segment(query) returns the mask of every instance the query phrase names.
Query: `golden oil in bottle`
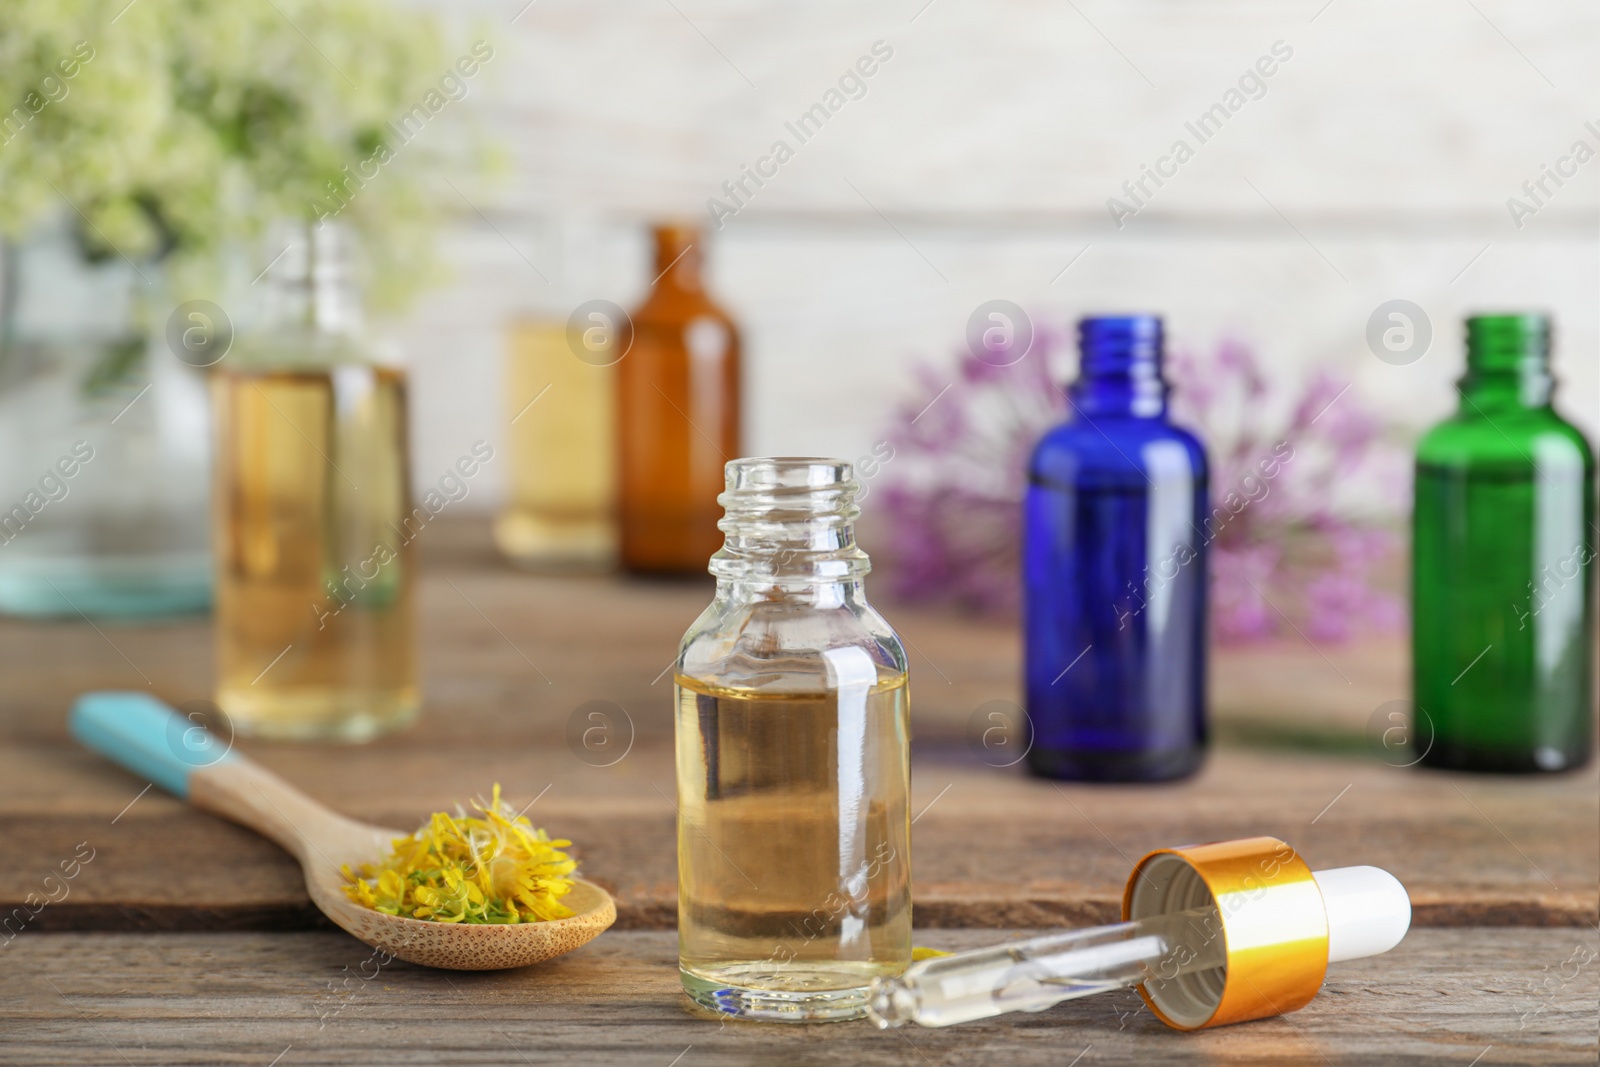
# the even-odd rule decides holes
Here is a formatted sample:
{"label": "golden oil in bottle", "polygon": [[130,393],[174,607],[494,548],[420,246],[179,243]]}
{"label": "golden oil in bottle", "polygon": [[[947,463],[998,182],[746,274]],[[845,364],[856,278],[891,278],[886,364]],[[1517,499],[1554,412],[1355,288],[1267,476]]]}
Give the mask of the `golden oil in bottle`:
{"label": "golden oil in bottle", "polygon": [[710,687],[680,677],[677,681],[677,769],[680,785],[680,964],[686,979],[706,982],[709,994],[728,986],[802,995],[844,993],[864,987],[876,976],[897,974],[910,964],[909,781],[902,752],[909,729],[905,676],[897,674],[853,696],[826,693],[778,694]]}
{"label": "golden oil in bottle", "polygon": [[515,322],[509,332],[506,403],[511,459],[509,503],[496,520],[494,531],[497,546],[510,561],[534,569],[597,569],[610,563],[615,554],[615,370],[608,350],[581,358],[574,352],[566,321],[528,319]]}
{"label": "golden oil in bottle", "polygon": [[909,703],[904,651],[892,629],[865,600],[861,580],[869,564],[852,537],[858,485],[847,462],[804,459],[741,459],[728,464],[723,547],[710,561],[718,582],[716,598],[684,637],[675,677],[680,971],[683,986],[694,1002],[727,1015],[774,1021],[836,1020],[862,1017],[871,980],[901,973],[911,962]]}
{"label": "golden oil in bottle", "polygon": [[364,340],[354,284],[351,235],[336,222],[312,227],[291,228],[271,244],[281,249],[267,271],[265,323],[211,370],[216,446],[212,508],[216,583],[217,702],[239,733],[278,738],[362,740],[411,720],[419,707],[414,631],[413,540],[432,516],[410,505],[406,380],[402,370],[384,365]]}
{"label": "golden oil in bottle", "polygon": [[241,733],[284,738],[365,738],[408,721],[419,707],[414,648],[413,539],[427,513],[412,513],[406,481],[406,409],[404,376],[396,369],[347,364],[333,368],[216,373],[212,382],[219,437],[216,513],[218,703]]}

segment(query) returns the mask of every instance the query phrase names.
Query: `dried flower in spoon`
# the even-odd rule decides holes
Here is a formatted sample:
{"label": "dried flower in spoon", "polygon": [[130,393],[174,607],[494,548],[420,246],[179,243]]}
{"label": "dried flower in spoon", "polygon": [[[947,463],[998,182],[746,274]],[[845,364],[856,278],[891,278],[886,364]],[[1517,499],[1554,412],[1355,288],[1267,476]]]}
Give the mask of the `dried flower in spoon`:
{"label": "dried flower in spoon", "polygon": [[431,921],[476,924],[513,924],[566,918],[574,913],[560,901],[572,889],[577,863],[561,850],[572,845],[568,840],[552,840],[502,801],[498,782],[488,805],[476,800],[472,805],[480,815],[436,813],[413,835],[394,839],[392,854],[379,864],[363,864],[358,875],[347,866],[342,869],[350,882],[344,889],[352,901],[386,914]]}

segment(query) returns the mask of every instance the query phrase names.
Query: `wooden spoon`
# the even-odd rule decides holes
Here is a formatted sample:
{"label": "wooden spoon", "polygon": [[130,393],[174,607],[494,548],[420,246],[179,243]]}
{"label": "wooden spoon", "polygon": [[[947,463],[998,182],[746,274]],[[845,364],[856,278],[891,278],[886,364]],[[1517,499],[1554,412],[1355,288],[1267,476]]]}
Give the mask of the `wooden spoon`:
{"label": "wooden spoon", "polygon": [[388,854],[392,840],[406,832],[354,821],[325,808],[277,776],[230,749],[215,736],[148,695],[136,692],[93,692],[78,699],[70,715],[71,732],[81,743],[199,808],[223,816],[265,836],[293,855],[301,864],[311,901],[339,927],[387,954],[424,966],[467,971],[521,967],[554,958],[584,945],[613,924],[616,914],[614,901],[603,888],[579,879],[563,902],[576,913],[564,919],[508,925],[441,923],[388,915],[357,904],[345,895],[342,867],[377,861]]}

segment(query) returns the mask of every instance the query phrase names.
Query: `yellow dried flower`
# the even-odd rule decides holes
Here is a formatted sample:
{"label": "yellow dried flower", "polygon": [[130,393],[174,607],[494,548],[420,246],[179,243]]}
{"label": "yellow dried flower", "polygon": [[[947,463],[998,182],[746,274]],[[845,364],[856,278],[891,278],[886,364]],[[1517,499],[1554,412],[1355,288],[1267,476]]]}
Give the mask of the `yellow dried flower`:
{"label": "yellow dried flower", "polygon": [[559,901],[572,889],[577,863],[561,850],[572,845],[568,840],[553,840],[502,801],[498,782],[488,803],[472,802],[479,815],[435,813],[415,834],[393,840],[393,853],[380,864],[362,864],[359,875],[347,865],[342,870],[349,882],[344,891],[352,901],[383,913],[430,921],[487,924],[510,924],[566,918],[574,912]]}

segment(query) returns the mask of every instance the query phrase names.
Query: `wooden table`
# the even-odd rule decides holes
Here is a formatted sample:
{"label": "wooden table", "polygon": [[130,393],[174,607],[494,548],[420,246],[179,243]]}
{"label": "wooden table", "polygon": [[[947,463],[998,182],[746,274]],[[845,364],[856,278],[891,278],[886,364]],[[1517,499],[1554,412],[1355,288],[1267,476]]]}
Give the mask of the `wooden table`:
{"label": "wooden table", "polygon": [[[1343,647],[1286,643],[1218,653],[1214,666],[1218,747],[1197,779],[1171,787],[1086,787],[1037,782],[985,755],[970,724],[981,706],[1018,699],[1015,629],[885,604],[911,649],[914,677],[914,869],[918,944],[954,949],[1112,917],[1130,862],[1151,847],[1266,832],[1289,840],[1318,867],[1370,862],[1393,870],[1413,892],[1417,930],[1389,956],[1337,966],[1315,1003],[1295,1015],[1191,1036],[1168,1032],[1126,992],[944,1031],[878,1032],[863,1024],[787,1028],[702,1019],[686,1009],[675,975],[670,663],[679,634],[708,599],[709,585],[525,576],[497,564],[479,523],[439,524],[427,532],[421,600],[427,712],[411,731],[359,748],[238,743],[242,749],[330,805],[362,818],[406,827],[497,782],[542,825],[574,840],[586,874],[615,892],[618,926],[589,947],[543,968],[479,976],[373,963],[369,950],[324,923],[305,897],[297,867],[271,844],[169,798],[70,742],[63,721],[73,695],[88,688],[146,688],[178,706],[208,697],[211,647],[205,621],[136,626],[0,622],[0,915],[46,895],[43,879],[63,860],[92,853],[60,901],[46,905],[0,951],[0,1063],[428,1063],[827,1064],[1292,1062],[1353,1064],[1594,1063],[1600,980],[1600,791],[1594,770],[1548,779],[1473,778],[1389,766],[1369,740],[1369,724],[1405,694],[1403,648],[1394,637]],[[568,745],[568,721],[589,701],[609,702],[621,759]]]}

